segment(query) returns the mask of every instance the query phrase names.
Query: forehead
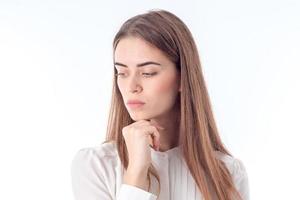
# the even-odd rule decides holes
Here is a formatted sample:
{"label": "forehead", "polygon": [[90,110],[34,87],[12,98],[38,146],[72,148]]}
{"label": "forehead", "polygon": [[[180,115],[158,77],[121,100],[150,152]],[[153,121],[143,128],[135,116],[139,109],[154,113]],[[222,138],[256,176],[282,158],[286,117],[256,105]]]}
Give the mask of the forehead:
{"label": "forehead", "polygon": [[114,53],[115,59],[115,61],[124,62],[131,62],[133,63],[142,62],[146,60],[154,60],[163,62],[164,61],[168,61],[168,59],[161,50],[160,50],[146,41],[137,37],[127,37],[120,40],[116,48]]}

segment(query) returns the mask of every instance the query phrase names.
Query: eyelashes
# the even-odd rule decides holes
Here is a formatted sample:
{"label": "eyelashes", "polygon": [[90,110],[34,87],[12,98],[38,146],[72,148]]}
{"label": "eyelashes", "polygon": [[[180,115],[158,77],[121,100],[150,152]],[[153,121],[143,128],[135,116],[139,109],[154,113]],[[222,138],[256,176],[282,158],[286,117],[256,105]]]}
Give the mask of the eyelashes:
{"label": "eyelashes", "polygon": [[[154,73],[143,73],[141,74],[145,77],[149,77],[153,76],[157,74],[157,72],[152,72]],[[115,76],[116,76],[119,77],[117,76],[124,77],[125,75],[125,73],[116,73]]]}

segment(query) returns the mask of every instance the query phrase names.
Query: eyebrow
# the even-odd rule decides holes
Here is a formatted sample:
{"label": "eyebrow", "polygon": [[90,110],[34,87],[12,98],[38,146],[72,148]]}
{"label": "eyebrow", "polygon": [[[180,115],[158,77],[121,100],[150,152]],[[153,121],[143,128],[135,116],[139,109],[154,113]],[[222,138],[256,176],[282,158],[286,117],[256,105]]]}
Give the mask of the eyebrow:
{"label": "eyebrow", "polygon": [[[148,65],[152,65],[150,64],[154,65],[158,65],[161,66],[161,64],[156,62],[150,61],[146,61],[148,62],[144,62],[136,65],[136,67],[142,67]],[[124,64],[117,62],[115,62],[115,65],[117,65],[128,68],[128,66]]]}

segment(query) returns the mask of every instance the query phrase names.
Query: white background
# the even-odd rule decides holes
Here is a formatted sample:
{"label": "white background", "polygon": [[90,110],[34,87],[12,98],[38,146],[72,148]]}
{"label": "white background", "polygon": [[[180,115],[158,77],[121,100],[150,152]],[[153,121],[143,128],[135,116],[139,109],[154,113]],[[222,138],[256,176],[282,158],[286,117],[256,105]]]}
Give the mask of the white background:
{"label": "white background", "polygon": [[239,0],[179,1],[78,1],[65,0],[54,1],[0,1],[0,199],[29,199],[34,200],[73,199],[71,188],[70,165],[72,158],[80,148],[98,145],[104,140],[110,99],[113,70],[112,59],[112,40],[119,27],[128,18],[154,8],[166,9],[180,17],[189,27],[197,43],[205,77],[219,129],[224,142],[234,155],[244,162],[249,176],[251,199],[300,199],[299,188],[300,172],[299,152],[300,75],[300,2],[289,0],[274,1],[262,0],[243,1]]}

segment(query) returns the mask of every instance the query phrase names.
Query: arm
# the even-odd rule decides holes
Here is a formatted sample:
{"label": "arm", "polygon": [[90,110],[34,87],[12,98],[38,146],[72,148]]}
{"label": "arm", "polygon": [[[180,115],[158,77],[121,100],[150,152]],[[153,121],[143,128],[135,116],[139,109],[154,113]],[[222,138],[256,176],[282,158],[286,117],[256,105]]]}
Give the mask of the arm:
{"label": "arm", "polygon": [[71,166],[72,188],[75,200],[123,200],[156,200],[156,196],[142,189],[129,184],[124,183],[121,185],[120,190],[116,197],[112,196],[110,189],[108,185],[105,180],[104,172],[100,170],[105,168],[100,164],[106,161],[99,162],[99,157],[96,156],[93,149],[86,148],[81,150],[77,153],[72,161]]}
{"label": "arm", "polygon": [[[156,200],[157,196],[147,191],[146,192],[149,181],[148,183],[147,178],[147,171],[141,171],[140,173],[136,170],[130,170],[129,166],[128,169],[124,174],[123,179],[123,183],[121,187],[121,195],[118,196],[128,196],[128,194],[132,194],[130,196],[131,199],[139,199]],[[126,194],[122,195],[123,193],[127,193],[127,195]],[[127,198],[123,199],[127,200]]]}

